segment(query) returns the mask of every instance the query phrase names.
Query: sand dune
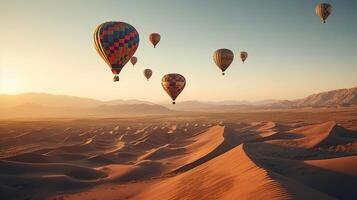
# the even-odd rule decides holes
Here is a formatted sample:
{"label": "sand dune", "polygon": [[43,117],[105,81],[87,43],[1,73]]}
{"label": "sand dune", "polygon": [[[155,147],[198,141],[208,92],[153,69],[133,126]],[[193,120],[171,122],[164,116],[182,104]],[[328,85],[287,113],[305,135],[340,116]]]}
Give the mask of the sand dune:
{"label": "sand dune", "polygon": [[[106,199],[124,199],[128,198],[133,199],[306,199],[310,198],[321,199],[333,199],[328,196],[297,183],[281,176],[277,175],[272,176],[270,172],[259,167],[248,158],[241,145],[232,150],[213,159],[189,171],[173,177],[164,178],[147,182],[143,184],[137,183],[126,185],[119,187],[108,186],[91,190],[84,194],[67,196],[65,199],[79,199],[89,197],[101,199],[98,194],[106,194]],[[128,188],[140,187],[140,194],[137,190]],[[112,191],[107,189],[112,187]],[[127,191],[122,194],[122,190]]]}
{"label": "sand dune", "polygon": [[3,161],[5,160],[1,161],[0,160],[1,174],[8,174],[6,175],[12,174],[16,175],[23,174],[33,174],[56,175],[65,175],[75,179],[86,180],[97,179],[105,177],[106,173],[90,168],[80,166],[65,164],[59,164],[55,163],[51,164],[38,164],[28,163],[9,161]]}
{"label": "sand dune", "polygon": [[331,159],[319,160],[309,160],[304,162],[306,163],[313,166],[329,170],[340,173],[357,177],[357,170],[356,166],[357,160],[357,156],[352,156],[348,157],[336,158]]}
{"label": "sand dune", "polygon": [[357,120],[350,116],[356,116],[344,111],[330,114],[333,118],[324,120],[315,113],[308,114],[290,113],[265,113],[233,114],[228,117],[222,114],[209,115],[167,116],[165,120],[147,117],[112,119],[98,119],[39,121],[24,122],[20,121],[0,121],[0,187],[1,197],[5,199],[102,199],[107,200],[130,199],[296,199],[357,199],[357,172],[355,167],[357,163]]}
{"label": "sand dune", "polygon": [[135,181],[148,179],[157,176],[161,174],[163,170],[163,165],[159,162],[152,161],[148,160],[146,160],[138,163],[134,165],[129,166],[127,165],[108,165],[104,167],[100,168],[100,170],[104,172],[109,174],[109,178],[106,178],[106,181],[113,182],[122,182]]}
{"label": "sand dune", "polygon": [[[251,159],[259,166],[269,170],[272,172],[296,181],[313,190],[318,191],[332,197],[339,199],[354,199],[357,197],[352,188],[357,187],[357,178],[353,175],[345,175],[340,173],[335,169],[333,170],[330,163],[323,167],[322,166],[318,166],[323,159],[305,161],[301,160],[301,154],[298,160],[290,159],[285,157],[295,157],[291,155],[283,157],[272,153],[270,149],[271,146],[258,146],[254,144],[245,145],[245,149]],[[340,165],[353,164],[354,160],[347,159],[351,162],[343,162],[347,160],[340,160]],[[284,151],[284,154],[291,154],[293,151]],[[308,154],[307,158],[311,159]],[[331,166],[329,170],[327,166]]]}
{"label": "sand dune", "polygon": [[[277,199],[287,198],[288,195],[280,185],[269,178],[265,171],[255,166],[244,153],[241,145],[233,150],[213,159],[202,165],[187,172],[148,187],[145,191],[133,198],[134,199],[148,199],[149,196],[154,199],[231,199],[250,199],[257,198]],[[255,185],[255,187],[247,187],[247,185]],[[226,165],[228,161],[231,165]]]}
{"label": "sand dune", "polygon": [[279,137],[275,137],[276,140],[273,140],[268,143],[272,144],[277,144],[286,146],[290,146],[298,148],[314,148],[330,146],[334,146],[342,144],[346,144],[350,142],[357,141],[354,139],[357,134],[350,132],[342,127],[337,125],[335,121],[327,122],[315,125],[311,125],[305,126],[288,131],[285,133],[279,135],[281,136],[285,135],[290,135],[291,139],[287,140],[279,140]]}
{"label": "sand dune", "polygon": [[219,126],[215,126],[197,136],[196,136],[191,139],[193,142],[186,146],[185,147],[185,151],[184,156],[183,156],[179,158],[173,158],[181,165],[183,164],[187,166],[188,165],[202,158],[212,152],[216,149],[222,144],[224,140],[223,135],[224,127]]}

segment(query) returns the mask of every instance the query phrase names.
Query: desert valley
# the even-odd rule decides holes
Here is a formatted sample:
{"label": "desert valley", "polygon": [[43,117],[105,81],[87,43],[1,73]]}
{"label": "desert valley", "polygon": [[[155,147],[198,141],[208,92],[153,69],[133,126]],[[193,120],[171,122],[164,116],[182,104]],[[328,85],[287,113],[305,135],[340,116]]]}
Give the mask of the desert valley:
{"label": "desert valley", "polygon": [[[24,97],[20,98],[19,105],[13,105],[13,117],[2,116],[0,124],[0,191],[2,199],[39,199],[64,200],[87,199],[95,200],[140,199],[356,199],[357,175],[357,106],[350,102],[356,102],[356,88],[347,90],[341,90],[313,95],[297,102],[331,103],[327,105],[284,108],[270,105],[248,106],[230,105],[230,110],[217,111],[219,105],[214,105],[211,111],[202,112],[198,109],[175,111],[162,105],[147,104],[140,102],[139,110],[130,110],[127,104],[117,105],[118,109],[127,109],[124,116],[105,112],[92,112],[93,116],[85,118],[77,113],[70,116],[68,111],[57,114],[58,108],[54,109],[56,114],[51,118],[33,114],[28,114],[39,108],[49,108],[49,99],[36,106]],[[65,97],[63,104],[74,104],[75,97]],[[86,111],[105,107],[110,105],[93,104],[94,108],[85,108]],[[4,106],[9,96],[1,98]],[[25,113],[24,117],[19,117],[15,112]],[[49,96],[54,99],[63,97]],[[8,107],[2,110],[12,110]],[[12,103],[16,97],[12,96]]]}

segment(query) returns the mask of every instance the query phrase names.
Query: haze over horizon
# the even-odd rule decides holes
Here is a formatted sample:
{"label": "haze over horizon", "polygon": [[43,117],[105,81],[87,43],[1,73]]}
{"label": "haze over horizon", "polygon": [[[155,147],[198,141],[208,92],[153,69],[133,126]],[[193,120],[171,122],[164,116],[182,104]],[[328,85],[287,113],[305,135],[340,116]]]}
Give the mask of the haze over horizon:
{"label": "haze over horizon", "polygon": [[[288,100],[288,101],[292,101],[306,98],[326,93],[330,93],[333,92],[341,96],[342,94],[343,98],[354,98],[353,96],[355,92],[349,92],[352,91],[357,91],[357,87],[354,87],[350,88],[341,88],[336,90],[322,91],[318,93],[316,93],[310,94],[306,96],[293,99],[272,99],[250,100],[243,100],[245,99],[239,100],[232,99],[214,100],[193,100],[189,99],[181,101],[182,102],[190,102],[188,101],[206,103],[212,102],[211,103],[217,102],[216,103],[222,102],[221,103],[225,102],[236,103],[238,102],[243,103],[243,102],[250,103],[265,103],[269,104],[269,103]],[[82,96],[71,95],[65,94],[57,94],[42,92],[23,92],[25,93],[9,94],[4,94],[0,93],[0,97],[2,95],[8,95],[12,96],[25,95],[28,99],[28,95],[35,95],[38,97],[42,95],[47,96],[70,97],[89,99],[93,100],[106,102],[115,101],[129,101],[148,102],[158,104],[166,103],[171,105],[171,101],[169,100],[154,101],[146,100],[138,98],[124,99],[116,98],[118,99],[104,99]],[[333,99],[334,97],[330,95],[326,95],[326,97]],[[351,93],[352,97],[348,97],[345,95],[349,93]],[[320,97],[315,97],[318,98]]]}
{"label": "haze over horizon", "polygon": [[[103,2],[85,1],[33,1],[31,5],[16,1],[0,1],[0,18],[2,34],[7,37],[0,37],[0,94],[16,94],[28,92],[40,92],[92,98],[102,100],[125,99],[138,99],[156,102],[161,101],[169,101],[169,97],[161,87],[160,83],[162,75],[172,72],[182,73],[187,78],[187,85],[177,101],[192,100],[207,101],[240,100],[291,99],[302,98],[314,93],[343,88],[357,87],[357,62],[355,58],[357,51],[357,30],[355,9],[357,2],[328,1],[333,5],[333,12],[326,24],[321,24],[314,12],[314,6],[321,1],[296,2],[292,1],[233,1],[216,2],[212,0],[203,3],[186,1],[170,2],[158,0],[151,4],[145,4],[140,1],[107,1]],[[135,55],[140,59],[134,68],[129,62],[120,73],[120,83],[112,83],[112,75],[108,67],[98,55],[93,46],[93,30],[99,23],[113,20],[124,21],[132,24],[140,33],[140,45]],[[222,76],[212,60],[212,53],[219,48],[231,48],[235,54],[235,60],[227,71],[226,76]],[[161,32],[162,40],[156,49],[152,48],[147,36],[152,32]],[[148,83],[141,73],[147,67],[153,69],[153,77]],[[238,53],[243,50],[250,52],[246,63],[242,64],[238,58]]]}

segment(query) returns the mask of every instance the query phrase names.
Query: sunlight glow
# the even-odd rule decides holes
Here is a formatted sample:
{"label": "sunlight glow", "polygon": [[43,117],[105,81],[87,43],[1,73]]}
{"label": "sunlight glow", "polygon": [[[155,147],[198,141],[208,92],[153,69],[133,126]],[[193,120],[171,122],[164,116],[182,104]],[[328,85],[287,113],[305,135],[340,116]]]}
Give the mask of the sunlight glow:
{"label": "sunlight glow", "polygon": [[0,82],[0,93],[13,94],[18,93],[20,88],[19,87],[20,85],[18,80],[14,77],[8,77],[2,76]]}

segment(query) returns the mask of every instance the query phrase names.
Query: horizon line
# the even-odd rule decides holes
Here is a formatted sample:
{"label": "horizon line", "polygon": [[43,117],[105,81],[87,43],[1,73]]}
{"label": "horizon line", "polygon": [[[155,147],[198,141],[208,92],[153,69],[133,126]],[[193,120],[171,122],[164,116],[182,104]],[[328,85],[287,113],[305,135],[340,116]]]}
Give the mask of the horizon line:
{"label": "horizon line", "polygon": [[[109,101],[121,100],[126,101],[135,100],[142,101],[146,101],[152,103],[172,102],[170,101],[172,100],[163,100],[155,101],[139,99],[119,99],[121,98],[107,100],[96,98],[89,97],[79,96],[68,94],[59,94],[44,92],[22,92],[18,93],[0,93],[0,95],[5,95],[12,96],[28,94],[41,94],[57,96],[64,96],[80,98],[92,99],[93,100],[106,102]],[[323,93],[340,90],[352,89],[357,88],[357,86],[353,86],[355,87],[345,88],[335,89],[323,91],[311,94],[304,97],[302,97],[291,99],[278,99],[270,98],[258,100],[235,100],[237,99],[231,100],[233,99],[229,100],[228,99],[224,100],[208,101],[202,100],[182,100],[181,102],[193,101],[200,102],[215,102],[234,101],[238,101],[242,102],[244,101],[252,103],[257,102],[270,100],[271,101],[283,101],[288,100],[288,101],[300,99],[305,98],[312,95]]]}

